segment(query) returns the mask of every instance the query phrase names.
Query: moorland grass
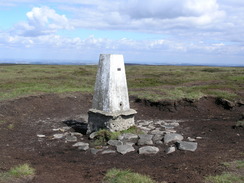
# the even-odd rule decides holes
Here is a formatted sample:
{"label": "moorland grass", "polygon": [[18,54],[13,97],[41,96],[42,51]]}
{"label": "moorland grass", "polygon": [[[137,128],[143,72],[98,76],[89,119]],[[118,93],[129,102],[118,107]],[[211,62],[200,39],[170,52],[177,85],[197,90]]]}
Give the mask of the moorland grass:
{"label": "moorland grass", "polygon": [[221,174],[213,176],[209,176],[205,177],[205,181],[209,183],[243,183],[244,181],[243,171],[244,167],[244,161],[242,160],[235,160],[237,161],[229,162],[223,162],[222,165],[223,165],[229,170],[226,172],[224,172]]}
{"label": "moorland grass", "polygon": [[133,172],[129,170],[125,170],[115,169],[116,168],[108,170],[105,176],[104,181],[106,183],[156,183],[156,181],[152,180],[149,176],[143,175],[136,173]]}
{"label": "moorland grass", "polygon": [[21,164],[23,165],[19,165],[10,169],[8,172],[0,173],[0,182],[19,182],[14,179],[23,178],[24,178],[28,176],[34,176],[35,174],[35,169],[34,169],[28,164]]}
{"label": "moorland grass", "polygon": [[[241,99],[240,93],[242,93],[244,89],[244,68],[230,67],[214,67],[180,66],[155,66],[129,65],[126,68],[127,79],[129,94],[143,99],[147,99],[156,101],[163,100],[176,100],[184,98],[198,99],[204,96],[211,96],[225,98],[231,100],[236,100]],[[59,93],[70,92],[93,93],[97,68],[95,65],[78,66],[62,65],[21,65],[1,66],[0,64],[0,100],[12,99],[23,96],[43,94],[44,93]]]}

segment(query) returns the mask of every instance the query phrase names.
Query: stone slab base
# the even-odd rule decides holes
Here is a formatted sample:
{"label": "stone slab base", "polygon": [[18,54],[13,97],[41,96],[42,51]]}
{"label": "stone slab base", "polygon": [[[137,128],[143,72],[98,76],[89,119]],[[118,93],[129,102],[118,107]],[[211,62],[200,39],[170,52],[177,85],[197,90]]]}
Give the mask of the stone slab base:
{"label": "stone slab base", "polygon": [[102,111],[94,109],[90,109],[88,113],[88,129],[87,133],[91,133],[95,131],[97,131],[101,129],[107,129],[113,132],[125,130],[135,125],[134,118],[134,116],[137,112],[135,110],[131,109],[126,111],[115,113],[109,113]]}

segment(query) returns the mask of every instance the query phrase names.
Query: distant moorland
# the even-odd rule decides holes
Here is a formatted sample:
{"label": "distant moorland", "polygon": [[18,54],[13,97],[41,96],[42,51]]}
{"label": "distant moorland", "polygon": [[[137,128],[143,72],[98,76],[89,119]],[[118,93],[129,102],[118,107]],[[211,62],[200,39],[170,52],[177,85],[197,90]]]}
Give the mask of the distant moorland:
{"label": "distant moorland", "polygon": [[[219,97],[231,100],[236,100],[243,99],[244,95],[244,67],[218,67],[196,66],[158,66],[136,65],[126,65],[126,70],[129,94],[144,99],[148,99],[153,101],[168,100],[176,100],[184,98],[197,99],[206,96],[210,96]],[[93,65],[2,65],[0,67],[0,100],[13,99],[18,97],[48,93],[78,92],[87,93],[93,93],[95,81],[97,66]]]}

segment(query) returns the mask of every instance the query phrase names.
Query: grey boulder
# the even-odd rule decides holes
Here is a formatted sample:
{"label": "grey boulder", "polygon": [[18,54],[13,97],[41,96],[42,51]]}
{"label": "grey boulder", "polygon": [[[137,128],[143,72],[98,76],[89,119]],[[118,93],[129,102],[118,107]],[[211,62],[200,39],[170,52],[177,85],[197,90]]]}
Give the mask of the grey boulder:
{"label": "grey boulder", "polygon": [[179,134],[173,133],[168,133],[170,134],[166,134],[164,137],[164,143],[167,144],[170,142],[181,141],[183,140],[183,136]]}
{"label": "grey boulder", "polygon": [[116,148],[117,152],[118,152],[124,155],[125,154],[129,152],[135,151],[134,147],[131,145],[125,144],[127,145],[120,145],[116,146]]}
{"label": "grey boulder", "polygon": [[142,135],[139,135],[139,139],[137,143],[139,145],[152,145],[153,144],[152,137],[153,139],[153,135],[144,134],[140,134]]}
{"label": "grey boulder", "polygon": [[152,146],[145,146],[140,148],[139,149],[139,154],[155,154],[159,152],[159,148]]}
{"label": "grey boulder", "polygon": [[178,141],[180,142],[176,142],[178,143],[176,144],[178,149],[180,150],[191,151],[193,152],[194,151],[197,149],[197,145],[199,145],[195,142],[190,142],[182,141]]}

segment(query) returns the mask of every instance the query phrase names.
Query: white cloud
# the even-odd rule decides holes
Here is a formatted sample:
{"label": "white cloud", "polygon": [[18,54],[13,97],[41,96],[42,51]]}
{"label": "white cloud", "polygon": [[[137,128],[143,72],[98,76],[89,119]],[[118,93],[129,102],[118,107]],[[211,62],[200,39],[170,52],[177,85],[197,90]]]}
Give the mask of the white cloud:
{"label": "white cloud", "polygon": [[69,22],[65,15],[60,15],[56,13],[56,11],[48,7],[44,6],[45,7],[34,7],[31,11],[26,14],[28,21],[29,22],[22,22],[18,24],[14,27],[14,32],[18,34],[19,35],[30,37],[35,36],[46,35],[55,33],[57,30],[62,29],[69,29],[73,28],[70,26]]}

